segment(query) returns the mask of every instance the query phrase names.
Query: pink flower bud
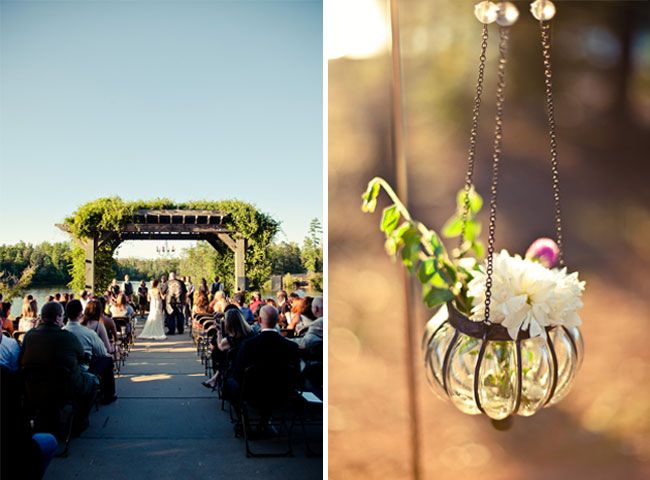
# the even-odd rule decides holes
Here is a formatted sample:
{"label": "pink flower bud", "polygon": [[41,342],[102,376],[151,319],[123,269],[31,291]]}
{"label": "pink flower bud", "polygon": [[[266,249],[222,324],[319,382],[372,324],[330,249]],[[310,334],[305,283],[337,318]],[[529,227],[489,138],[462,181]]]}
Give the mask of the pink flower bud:
{"label": "pink flower bud", "polygon": [[559,248],[554,240],[547,238],[539,238],[531,244],[526,253],[525,257],[529,259],[538,261],[547,268],[551,268],[557,262],[559,255]]}

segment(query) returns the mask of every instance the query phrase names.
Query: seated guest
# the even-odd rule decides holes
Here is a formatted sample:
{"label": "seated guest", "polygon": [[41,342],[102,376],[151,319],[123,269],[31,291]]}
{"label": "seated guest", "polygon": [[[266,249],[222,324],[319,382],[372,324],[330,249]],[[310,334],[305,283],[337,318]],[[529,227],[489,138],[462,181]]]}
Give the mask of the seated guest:
{"label": "seated guest", "polygon": [[111,354],[113,353],[113,347],[110,342],[107,331],[103,324],[100,321],[102,313],[102,305],[99,299],[92,299],[87,305],[84,310],[83,317],[81,324],[98,334],[104,345],[107,352]]}
{"label": "seated guest", "polygon": [[278,308],[277,305],[276,301],[271,298],[267,298],[269,299],[266,299],[265,303],[272,306],[277,309]]}
{"label": "seated guest", "polygon": [[81,364],[87,360],[83,347],[75,335],[62,329],[64,312],[59,302],[46,302],[41,309],[41,320],[38,326],[32,329],[25,335],[19,365],[23,367],[34,365],[60,365],[70,369],[71,381],[77,412],[73,429],[77,434],[86,429],[88,425],[88,416],[98,388],[98,378],[83,370]]}
{"label": "seated guest", "polygon": [[254,334],[253,330],[244,319],[238,308],[230,306],[224,314],[224,319],[217,329],[217,336],[213,337],[216,348],[212,355],[215,374],[210,380],[201,383],[206,387],[214,389],[220,373],[218,366],[224,364],[225,355],[219,355],[216,349],[223,352],[240,347],[242,342]]}
{"label": "seated guest", "polygon": [[309,305],[310,311],[310,315],[303,316],[301,322],[297,322],[299,323],[295,326],[296,336],[299,336],[305,333],[310,325],[323,315],[323,296],[318,296],[313,299],[310,297],[305,297],[305,303]]}
{"label": "seated guest", "polygon": [[11,302],[2,302],[1,307],[2,319],[1,317],[2,325],[2,329],[8,332],[13,335],[14,330],[14,326],[13,322],[10,318]]}
{"label": "seated guest", "polygon": [[286,314],[291,311],[291,304],[286,292],[287,291],[281,290],[276,294],[277,302],[277,307],[279,312],[280,318],[280,323],[284,323],[286,325],[287,323],[285,319]]}
{"label": "seated guest", "polygon": [[112,344],[117,340],[117,329],[116,325],[114,321],[111,317],[106,314],[106,300],[103,296],[96,299],[101,303],[101,308],[100,321],[104,326],[107,332],[109,340]]}
{"label": "seated guest", "polygon": [[308,351],[318,346],[323,344],[323,296],[319,296],[314,298],[312,305],[313,314],[317,317],[305,330],[304,334],[302,336],[292,339],[300,348]]}
{"label": "seated guest", "polygon": [[20,351],[20,347],[15,339],[6,336],[0,333],[0,365],[7,367],[9,370],[14,371],[18,370],[18,363]]}
{"label": "seated guest", "polygon": [[249,308],[244,305],[244,294],[240,292],[234,295],[233,300],[234,304],[239,308],[248,324],[251,325],[255,323],[255,319],[253,313]]}
{"label": "seated guest", "polygon": [[249,309],[254,312],[255,312],[258,306],[258,305],[263,304],[263,301],[262,301],[260,292],[257,292],[257,291],[252,293],[252,297],[253,299],[249,305]]}
{"label": "seated guest", "polygon": [[23,301],[22,316],[19,322],[18,330],[27,332],[32,328],[36,326],[38,322],[38,317],[37,304],[36,300],[29,301],[25,299]]}
{"label": "seated guest", "polygon": [[125,317],[131,319],[135,314],[135,312],[131,306],[127,303],[125,294],[118,294],[115,304],[111,306],[110,311],[112,317]]}
{"label": "seated guest", "polygon": [[196,303],[192,309],[192,314],[198,314],[213,313],[209,306],[209,301],[206,293],[201,291],[198,295]]}
{"label": "seated guest", "polygon": [[315,319],[312,310],[312,297],[304,297],[304,298],[293,299],[292,305],[291,316],[289,324],[287,328],[291,330],[297,330],[308,327]]}
{"label": "seated guest", "polygon": [[[275,367],[292,366],[299,372],[299,350],[296,344],[281,336],[277,328],[278,312],[273,306],[265,305],[260,312],[260,320],[262,328],[261,333],[245,340],[241,345],[234,363],[232,377],[227,379],[224,392],[236,407],[245,370],[250,366],[256,366],[267,367],[271,364]],[[235,429],[238,434],[242,426],[236,426]]]}
{"label": "seated guest", "polygon": [[[115,392],[115,383],[113,371],[113,361],[111,357],[107,356],[107,352],[104,343],[96,332],[87,327],[83,326],[80,322],[82,314],[82,306],[79,300],[74,300],[67,303],[66,312],[69,321],[63,329],[74,334],[82,344],[84,350],[91,358],[90,365],[86,366],[82,365],[82,368],[97,376],[100,381],[100,388],[103,398],[101,403],[108,404],[117,399]],[[86,308],[86,311],[90,311],[94,315],[93,304],[99,300],[92,300]],[[101,308],[99,312],[101,315]]]}
{"label": "seated guest", "polygon": [[215,293],[213,301],[210,304],[211,308],[214,313],[224,312],[229,303],[226,299],[225,294],[222,290],[219,290]]}

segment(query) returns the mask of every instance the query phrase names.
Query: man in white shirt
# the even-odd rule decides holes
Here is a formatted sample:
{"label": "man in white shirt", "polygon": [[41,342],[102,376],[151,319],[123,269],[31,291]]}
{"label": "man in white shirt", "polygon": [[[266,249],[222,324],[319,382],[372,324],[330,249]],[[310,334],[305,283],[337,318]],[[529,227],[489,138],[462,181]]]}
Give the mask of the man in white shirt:
{"label": "man in white shirt", "polygon": [[6,366],[10,371],[18,371],[18,359],[20,351],[20,347],[17,342],[17,341],[10,337],[5,337],[5,335],[0,333],[0,365]]}
{"label": "man in white shirt", "polygon": [[68,318],[68,322],[63,328],[76,336],[82,345],[85,353],[91,357],[89,365],[82,365],[82,367],[90,373],[94,374],[100,379],[100,390],[103,397],[102,403],[105,404],[111,403],[117,399],[115,392],[115,381],[113,371],[113,359],[107,355],[106,348],[103,341],[96,332],[82,325],[80,321],[82,314],[82,303],[78,300],[71,300],[66,306],[66,313]]}
{"label": "man in white shirt", "polygon": [[80,300],[82,307],[82,311],[83,311],[90,300],[90,296],[86,290],[84,290],[80,292]]}

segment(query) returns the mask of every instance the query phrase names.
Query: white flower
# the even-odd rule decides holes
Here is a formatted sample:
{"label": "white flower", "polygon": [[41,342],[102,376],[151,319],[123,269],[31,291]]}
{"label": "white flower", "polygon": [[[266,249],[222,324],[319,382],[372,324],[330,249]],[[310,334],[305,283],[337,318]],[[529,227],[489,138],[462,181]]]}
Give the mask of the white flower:
{"label": "white flower", "polygon": [[[529,329],[530,337],[547,336],[544,327],[551,325],[579,326],[582,322],[576,312],[584,305],[580,298],[584,289],[584,282],[579,282],[577,272],[568,275],[565,269],[548,269],[539,263],[517,256],[511,257],[505,249],[493,256],[493,281],[491,291],[490,322],[505,325],[511,338],[516,339],[520,329]],[[474,297],[471,319],[475,321],[483,321],[485,312],[485,291],[486,273],[477,271],[468,286],[468,295]]]}

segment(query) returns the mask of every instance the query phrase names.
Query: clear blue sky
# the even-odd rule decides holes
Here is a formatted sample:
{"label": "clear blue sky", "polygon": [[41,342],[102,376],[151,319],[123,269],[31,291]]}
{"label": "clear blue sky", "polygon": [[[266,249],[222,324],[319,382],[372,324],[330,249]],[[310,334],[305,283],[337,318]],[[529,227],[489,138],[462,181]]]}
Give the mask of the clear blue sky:
{"label": "clear blue sky", "polygon": [[[281,221],[284,233],[278,239],[302,242],[312,218],[323,219],[322,1],[150,1],[0,1],[0,244],[67,240],[54,226],[82,204],[99,197],[117,195],[127,200],[167,197],[177,200],[235,198],[247,201]],[[155,242],[126,242],[119,255],[155,256]]]}

